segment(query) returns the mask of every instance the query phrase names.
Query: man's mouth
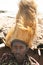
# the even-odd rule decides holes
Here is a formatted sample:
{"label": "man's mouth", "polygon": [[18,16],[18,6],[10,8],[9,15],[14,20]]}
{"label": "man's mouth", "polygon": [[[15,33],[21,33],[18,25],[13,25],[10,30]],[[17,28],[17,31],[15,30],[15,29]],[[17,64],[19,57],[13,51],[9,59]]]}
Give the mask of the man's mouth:
{"label": "man's mouth", "polygon": [[20,59],[24,58],[23,57],[23,55],[19,54],[17,54],[16,53],[15,58]]}
{"label": "man's mouth", "polygon": [[21,58],[22,56],[23,55],[17,54],[16,53],[16,57]]}

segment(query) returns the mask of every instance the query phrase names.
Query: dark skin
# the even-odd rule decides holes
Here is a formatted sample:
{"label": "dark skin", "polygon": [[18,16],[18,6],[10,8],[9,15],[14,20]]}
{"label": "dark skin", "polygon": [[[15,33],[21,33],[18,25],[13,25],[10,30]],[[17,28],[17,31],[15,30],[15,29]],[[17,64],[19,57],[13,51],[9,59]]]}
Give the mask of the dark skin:
{"label": "dark skin", "polygon": [[18,41],[16,42],[13,41],[12,43],[11,50],[15,57],[18,63],[21,64],[22,63],[26,53],[27,48],[26,44],[23,43]]}

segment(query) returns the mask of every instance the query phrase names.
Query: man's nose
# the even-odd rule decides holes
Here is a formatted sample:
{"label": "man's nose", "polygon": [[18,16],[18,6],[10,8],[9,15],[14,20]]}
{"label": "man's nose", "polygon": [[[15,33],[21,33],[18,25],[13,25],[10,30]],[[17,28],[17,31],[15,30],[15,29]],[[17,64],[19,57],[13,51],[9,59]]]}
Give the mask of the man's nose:
{"label": "man's nose", "polygon": [[17,50],[18,54],[20,51],[19,47]]}

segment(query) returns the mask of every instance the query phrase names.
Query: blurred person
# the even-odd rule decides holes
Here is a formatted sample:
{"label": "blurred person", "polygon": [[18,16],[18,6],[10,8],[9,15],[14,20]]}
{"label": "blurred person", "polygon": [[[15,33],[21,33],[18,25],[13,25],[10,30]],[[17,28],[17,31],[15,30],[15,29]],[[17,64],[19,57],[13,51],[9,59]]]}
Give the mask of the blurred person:
{"label": "blurred person", "polygon": [[[12,27],[7,34],[5,40],[5,45],[9,47],[11,49],[11,53],[8,54],[8,53],[3,54],[1,60],[0,59],[0,64],[2,65],[3,62],[4,64],[5,65],[39,65],[39,64],[35,59],[30,56],[29,55],[27,52],[30,47],[31,49],[33,42],[33,40],[36,34],[37,23],[36,16],[36,6],[34,0],[21,0],[19,4],[19,8],[16,18],[16,24],[17,25],[13,26]],[[2,61],[2,62],[1,63],[1,61]]]}

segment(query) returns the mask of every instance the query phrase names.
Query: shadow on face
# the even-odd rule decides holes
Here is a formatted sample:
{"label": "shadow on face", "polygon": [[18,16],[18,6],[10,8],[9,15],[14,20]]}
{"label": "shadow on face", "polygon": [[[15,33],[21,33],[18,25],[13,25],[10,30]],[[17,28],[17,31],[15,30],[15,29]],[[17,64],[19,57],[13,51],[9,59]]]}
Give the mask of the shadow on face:
{"label": "shadow on face", "polygon": [[21,62],[23,59],[26,53],[27,47],[25,43],[25,42],[18,40],[13,40],[11,43],[11,50],[18,62]]}

